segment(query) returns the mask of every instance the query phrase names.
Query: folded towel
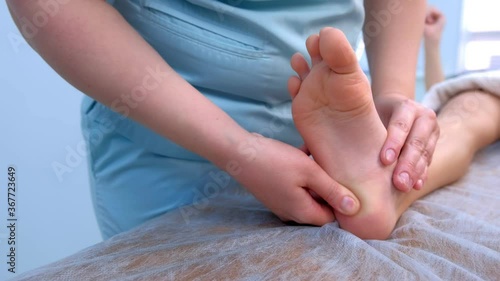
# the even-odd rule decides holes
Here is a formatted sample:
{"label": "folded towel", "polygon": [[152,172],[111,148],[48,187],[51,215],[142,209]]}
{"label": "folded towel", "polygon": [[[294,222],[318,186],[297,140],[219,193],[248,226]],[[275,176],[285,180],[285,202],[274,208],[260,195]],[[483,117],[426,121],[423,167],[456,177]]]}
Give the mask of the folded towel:
{"label": "folded towel", "polygon": [[424,97],[422,104],[427,107],[437,112],[450,99],[454,96],[466,91],[475,90],[481,90],[500,97],[500,73],[499,69],[494,71],[478,72],[469,74],[461,75],[451,79],[446,80],[433,86]]}

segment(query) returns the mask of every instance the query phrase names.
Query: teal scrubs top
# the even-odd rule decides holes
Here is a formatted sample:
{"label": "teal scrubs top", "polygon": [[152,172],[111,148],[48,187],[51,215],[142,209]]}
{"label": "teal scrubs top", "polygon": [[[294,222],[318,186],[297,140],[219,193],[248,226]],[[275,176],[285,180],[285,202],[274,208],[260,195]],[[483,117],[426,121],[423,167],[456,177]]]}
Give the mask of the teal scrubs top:
{"label": "teal scrubs top", "polygon": [[[245,129],[297,146],[303,143],[294,126],[291,114],[291,100],[287,90],[287,79],[294,74],[289,64],[290,57],[297,51],[308,57],[305,45],[306,38],[328,25],[341,29],[355,48],[360,34],[364,15],[362,1],[336,0],[228,0],[224,1],[204,0],[121,0],[111,3],[122,15],[182,77],[228,114]],[[197,198],[203,198],[204,186],[211,181],[216,168],[204,159],[86,96],[82,106],[82,120],[83,134],[87,141],[90,177],[94,206],[104,239],[133,227],[147,220],[184,205],[196,203]],[[184,114],[199,114],[195,111]]]}

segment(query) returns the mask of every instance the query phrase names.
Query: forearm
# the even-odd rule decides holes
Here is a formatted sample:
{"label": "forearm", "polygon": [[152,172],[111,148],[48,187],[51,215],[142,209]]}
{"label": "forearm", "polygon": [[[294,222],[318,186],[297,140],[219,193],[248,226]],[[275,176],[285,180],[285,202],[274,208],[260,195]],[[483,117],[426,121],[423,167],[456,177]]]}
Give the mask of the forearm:
{"label": "forearm", "polygon": [[[421,37],[423,32],[426,4],[425,0],[406,1],[388,0],[365,0],[364,3],[366,16],[364,26],[364,35],[370,70],[372,81],[372,90],[375,96],[389,94],[400,94],[413,99],[414,94],[417,60]],[[381,17],[383,14],[391,16],[384,22]]]}
{"label": "forearm", "polygon": [[[229,154],[236,149],[236,145],[250,134],[235,123],[232,119],[179,76],[139,34],[110,6],[103,1],[94,1],[72,1],[59,5],[59,12],[49,19],[46,25],[39,29],[34,37],[26,36],[29,43],[62,77],[84,93],[104,104],[137,121],[186,148],[206,158],[222,168],[228,160]],[[34,14],[39,11],[38,1],[9,0],[8,4],[14,19],[20,28],[20,18],[32,19]]]}
{"label": "forearm", "polygon": [[445,80],[445,78],[441,62],[440,50],[438,42],[425,42],[424,47],[425,45],[425,78],[426,90],[429,90],[433,85],[441,82]]}

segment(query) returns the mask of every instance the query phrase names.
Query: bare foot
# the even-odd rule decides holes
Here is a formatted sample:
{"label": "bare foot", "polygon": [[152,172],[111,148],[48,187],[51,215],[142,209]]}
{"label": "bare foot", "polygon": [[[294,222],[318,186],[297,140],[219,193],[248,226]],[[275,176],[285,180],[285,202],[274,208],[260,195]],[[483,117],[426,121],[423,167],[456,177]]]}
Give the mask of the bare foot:
{"label": "bare foot", "polygon": [[313,65],[311,70],[303,57],[299,55],[292,56],[292,67],[301,77],[291,77],[289,81],[289,90],[293,98],[292,109],[295,123],[308,148],[320,166],[333,178],[352,190],[362,203],[360,213],[350,217],[335,213],[341,227],[364,239],[384,239],[389,236],[402,213],[416,200],[438,188],[456,181],[465,174],[475,152],[489,144],[500,139],[500,98],[486,93],[475,91],[460,94],[449,101],[437,116],[442,132],[429,171],[429,178],[421,191],[400,192],[392,186],[392,174],[393,166],[385,167],[379,162],[379,150],[386,138],[386,131],[377,114],[371,94],[369,83],[357,63],[356,57],[343,34],[338,30],[331,28],[324,28],[319,35],[312,35],[307,41],[307,46]]}
{"label": "bare foot", "polygon": [[300,77],[291,77],[289,81],[289,91],[293,98],[292,111],[295,124],[315,160],[330,176],[350,189],[360,199],[361,207],[360,213],[350,217],[336,214],[340,227],[364,239],[385,239],[389,236],[401,214],[408,206],[403,204],[405,194],[398,191],[392,186],[392,176],[393,166],[385,167],[380,163],[379,152],[386,138],[387,133],[377,113],[374,105],[369,82],[359,66],[355,54],[342,32],[333,28],[324,28],[319,35],[310,36],[306,42],[313,64],[311,70],[303,57],[297,54],[292,57],[291,65]]}

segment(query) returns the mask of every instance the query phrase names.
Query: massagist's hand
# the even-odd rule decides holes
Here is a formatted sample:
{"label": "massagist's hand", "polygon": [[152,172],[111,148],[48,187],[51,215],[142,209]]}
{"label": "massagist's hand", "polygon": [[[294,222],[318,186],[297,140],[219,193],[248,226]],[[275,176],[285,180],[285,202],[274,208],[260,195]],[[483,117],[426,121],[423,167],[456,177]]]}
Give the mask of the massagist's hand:
{"label": "massagist's hand", "polygon": [[418,190],[421,189],[427,177],[427,167],[430,165],[439,135],[439,128],[435,113],[431,110],[426,108],[420,104],[400,94],[387,95],[375,97],[375,103],[380,116],[388,131],[388,136],[382,148],[380,157],[383,164],[389,165],[398,160],[393,175],[393,182],[397,189],[404,191],[409,191],[413,188]]}
{"label": "massagist's hand", "polygon": [[[251,138],[239,145],[237,155],[234,161],[240,168],[240,172],[233,176],[242,184],[259,200],[283,221],[293,221],[298,223],[316,225],[320,226],[335,220],[332,208],[347,215],[353,215],[359,210],[359,201],[349,190],[330,178],[324,170],[320,168],[318,164],[303,152],[293,146],[253,133]],[[351,203],[346,202],[353,208],[349,212],[342,209],[344,196],[348,196],[353,199]],[[313,198],[314,192],[326,202],[321,202]]]}

